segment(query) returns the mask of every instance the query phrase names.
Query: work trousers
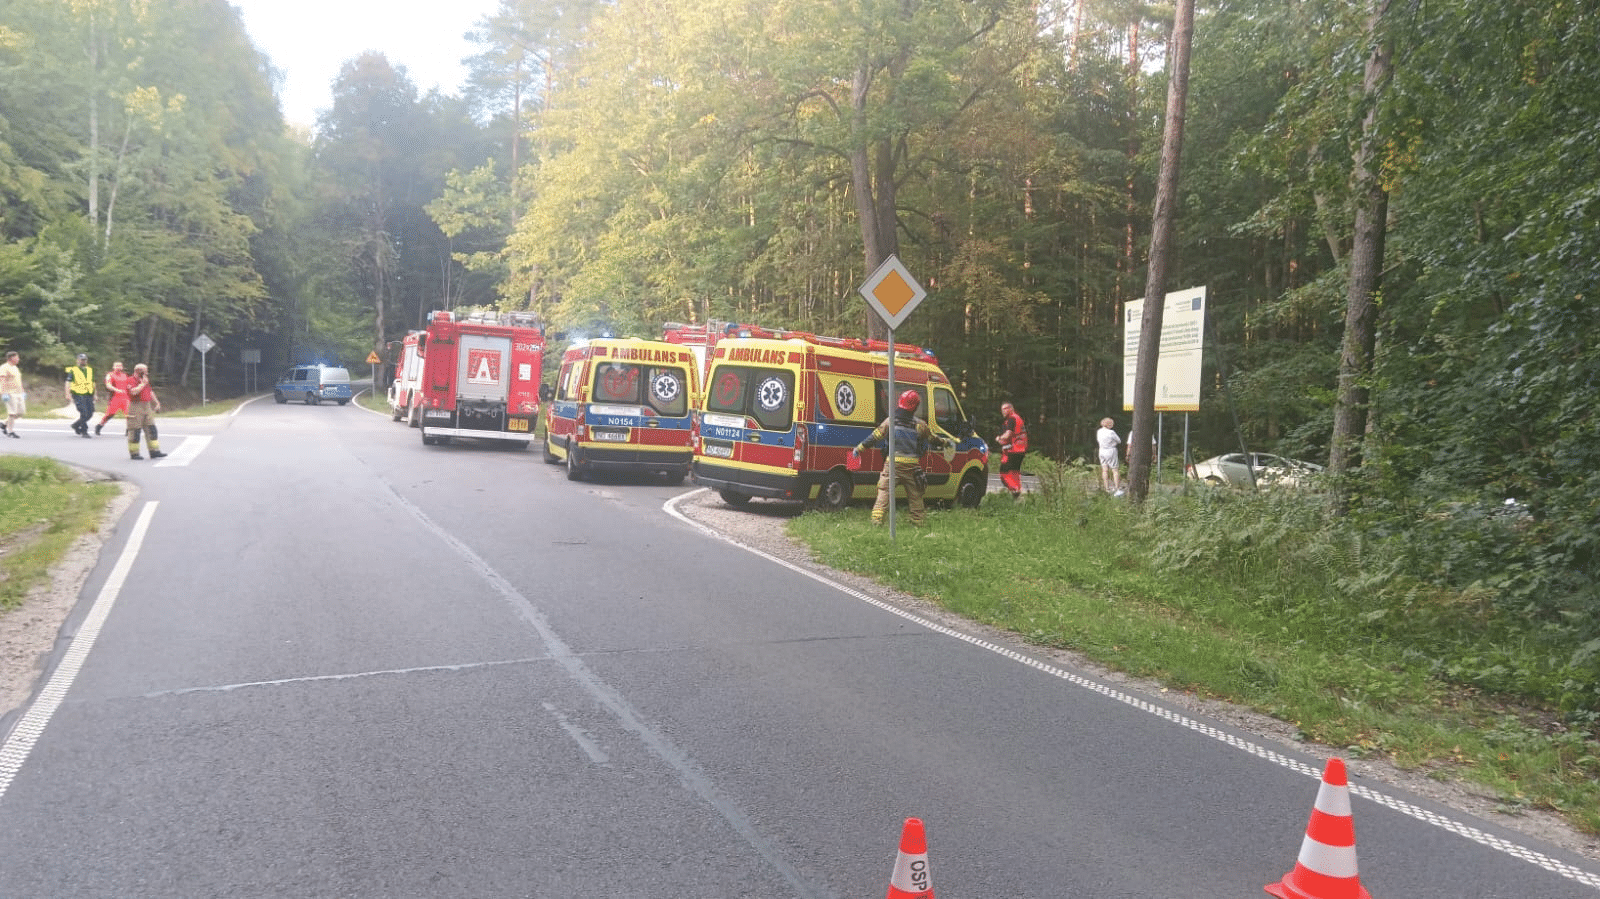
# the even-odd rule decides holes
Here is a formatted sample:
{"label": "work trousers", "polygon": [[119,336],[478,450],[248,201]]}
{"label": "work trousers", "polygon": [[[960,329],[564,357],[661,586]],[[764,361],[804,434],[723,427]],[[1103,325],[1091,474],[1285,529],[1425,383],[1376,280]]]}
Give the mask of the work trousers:
{"label": "work trousers", "polygon": [[[924,526],[926,518],[924,498],[925,488],[920,477],[921,471],[918,463],[909,461],[897,461],[895,471],[896,487],[904,490],[908,500],[910,520],[914,526]],[[876,500],[871,515],[874,524],[882,524],[892,503],[889,493],[889,470],[886,465],[880,475]]]}

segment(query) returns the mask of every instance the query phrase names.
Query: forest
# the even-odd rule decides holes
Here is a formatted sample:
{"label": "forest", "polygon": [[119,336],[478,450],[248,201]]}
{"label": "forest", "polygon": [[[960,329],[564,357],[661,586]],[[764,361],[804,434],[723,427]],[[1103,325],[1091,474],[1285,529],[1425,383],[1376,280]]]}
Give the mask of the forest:
{"label": "forest", "polygon": [[[78,351],[147,361],[168,384],[198,380],[197,335],[216,341],[207,361],[214,393],[242,391],[290,362],[380,356],[432,309],[485,306],[538,312],[553,342],[603,331],[653,337],[665,321],[737,321],[856,337],[883,329],[855,291],[881,258],[897,254],[930,293],[895,337],[934,349],[984,431],[1006,399],[1027,417],[1036,453],[1062,462],[1089,456],[1098,419],[1123,412],[1122,304],[1144,297],[1174,41],[1174,7],[1131,0],[506,0],[472,32],[471,80],[459,95],[423,93],[377,51],[347,60],[314,129],[288,128],[274,98],[274,70],[225,0],[0,0],[0,338],[35,374],[60,370]],[[1600,430],[1594,289],[1600,258],[1600,13],[1577,1],[1203,0],[1195,8],[1167,290],[1208,289],[1202,410],[1163,419],[1169,435],[1186,429],[1193,459],[1248,448],[1335,465],[1339,517],[1366,539],[1406,548],[1385,583],[1461,617],[1520,621],[1561,706],[1600,710]],[[1508,675],[1492,658],[1465,677],[1490,685]]]}

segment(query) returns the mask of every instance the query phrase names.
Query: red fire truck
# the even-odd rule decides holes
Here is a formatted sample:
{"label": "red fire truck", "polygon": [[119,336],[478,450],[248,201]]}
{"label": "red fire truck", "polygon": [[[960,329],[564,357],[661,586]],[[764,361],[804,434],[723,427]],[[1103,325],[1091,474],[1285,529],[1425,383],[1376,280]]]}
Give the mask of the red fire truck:
{"label": "red fire truck", "polygon": [[397,362],[396,384],[390,390],[391,404],[404,403],[404,414],[395,412],[421,431],[424,445],[448,444],[455,438],[508,441],[524,449],[530,444],[540,409],[540,388],[545,344],[542,326],[534,313],[479,311],[457,314],[445,310],[429,313],[426,329],[406,336],[402,357]]}

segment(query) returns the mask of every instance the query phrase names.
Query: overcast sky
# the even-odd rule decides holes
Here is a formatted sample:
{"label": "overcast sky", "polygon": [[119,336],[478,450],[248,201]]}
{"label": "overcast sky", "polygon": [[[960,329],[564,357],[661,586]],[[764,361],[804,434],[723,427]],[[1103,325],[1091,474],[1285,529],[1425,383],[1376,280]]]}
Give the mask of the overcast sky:
{"label": "overcast sky", "polygon": [[230,0],[240,10],[252,42],[269,56],[273,65],[285,75],[278,95],[288,122],[312,127],[318,113],[331,105],[331,86],[342,64],[368,50],[381,51],[393,65],[404,66],[420,95],[435,87],[448,94],[459,94],[464,71],[460,61],[476,49],[461,36],[498,7],[498,0]]}

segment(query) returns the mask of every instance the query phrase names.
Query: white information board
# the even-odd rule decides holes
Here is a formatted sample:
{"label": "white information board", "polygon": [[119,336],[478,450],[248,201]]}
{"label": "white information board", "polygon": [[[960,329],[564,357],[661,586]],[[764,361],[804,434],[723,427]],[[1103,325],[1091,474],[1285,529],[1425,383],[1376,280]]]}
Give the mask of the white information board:
{"label": "white information board", "polygon": [[[1198,411],[1202,374],[1202,350],[1204,334],[1206,289],[1204,286],[1166,294],[1158,361],[1154,411]],[[1139,299],[1126,302],[1123,315],[1124,335],[1124,411],[1132,411],[1134,404],[1134,387],[1143,311],[1145,300]]]}

